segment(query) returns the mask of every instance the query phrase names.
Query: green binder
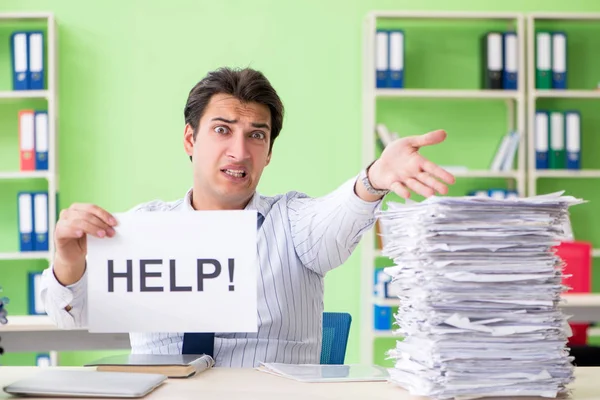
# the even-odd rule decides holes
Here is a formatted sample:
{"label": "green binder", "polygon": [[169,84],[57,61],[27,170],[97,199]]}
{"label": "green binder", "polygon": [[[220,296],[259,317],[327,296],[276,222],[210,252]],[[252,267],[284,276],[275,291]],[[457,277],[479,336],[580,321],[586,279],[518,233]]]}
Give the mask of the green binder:
{"label": "green binder", "polygon": [[565,125],[563,112],[557,111],[552,111],[550,114],[550,119],[549,132],[550,138],[549,145],[550,143],[549,154],[549,169],[566,169],[565,133]]}
{"label": "green binder", "polygon": [[536,53],[535,57],[536,61],[536,89],[552,89],[552,69],[551,65],[552,55],[551,45],[552,41],[552,36],[550,32],[546,31],[540,31],[536,33]]}

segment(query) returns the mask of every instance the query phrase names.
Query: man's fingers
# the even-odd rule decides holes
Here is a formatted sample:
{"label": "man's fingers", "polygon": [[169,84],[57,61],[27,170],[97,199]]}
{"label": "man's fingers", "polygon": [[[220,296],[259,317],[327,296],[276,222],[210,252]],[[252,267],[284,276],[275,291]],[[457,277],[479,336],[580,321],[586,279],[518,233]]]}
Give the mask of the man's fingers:
{"label": "man's fingers", "polygon": [[86,204],[77,203],[70,206],[74,210],[87,212],[94,215],[99,218],[107,224],[114,227],[117,223],[116,219],[110,213],[98,206],[91,204]]}
{"label": "man's fingers", "polygon": [[393,182],[390,186],[390,190],[397,194],[399,196],[403,198],[408,199],[410,196],[410,191],[401,183],[397,181]]}
{"label": "man's fingers", "polygon": [[446,194],[448,190],[446,185],[436,179],[427,172],[422,172],[417,175],[417,179],[422,183],[440,194]]}
{"label": "man's fingers", "polygon": [[85,211],[77,210],[71,210],[68,215],[66,219],[73,220],[79,219],[87,221],[93,224],[99,228],[105,231],[106,234],[110,237],[114,236],[115,231],[111,226],[95,215]]}
{"label": "man's fingers", "polygon": [[405,184],[408,188],[421,195],[425,197],[429,197],[435,194],[435,193],[432,188],[429,187],[425,185],[417,180],[413,178],[410,178],[406,180]]}
{"label": "man's fingers", "polygon": [[86,234],[101,238],[106,236],[107,234],[106,230],[99,226],[89,221],[82,219],[76,219],[62,222],[57,225],[57,231],[56,233],[57,239],[70,239],[79,238]]}
{"label": "man's fingers", "polygon": [[423,170],[433,176],[449,184],[455,184],[455,176],[450,173],[429,160],[425,160],[422,167]]}
{"label": "man's fingers", "polygon": [[417,136],[413,136],[409,138],[409,142],[411,146],[419,148],[420,147],[437,144],[445,140],[447,133],[443,130],[437,130],[421,135]]}

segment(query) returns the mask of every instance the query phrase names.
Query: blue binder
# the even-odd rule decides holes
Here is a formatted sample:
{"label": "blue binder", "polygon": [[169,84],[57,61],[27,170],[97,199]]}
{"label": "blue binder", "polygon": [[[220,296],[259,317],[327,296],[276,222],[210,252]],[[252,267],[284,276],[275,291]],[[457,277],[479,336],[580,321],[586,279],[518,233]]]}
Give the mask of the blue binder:
{"label": "blue binder", "polygon": [[505,32],[503,35],[503,75],[502,77],[503,89],[512,90],[517,90],[518,72],[518,41],[516,32]]}
{"label": "blue binder", "polygon": [[51,361],[50,355],[46,353],[47,354],[38,354],[36,357],[36,366],[39,367],[48,367],[52,366]]}
{"label": "blue binder", "polygon": [[33,226],[34,217],[33,202],[33,197],[31,192],[18,192],[18,223],[19,235],[20,251],[34,251]]}
{"label": "blue binder", "polygon": [[549,144],[550,120],[549,113],[544,110],[537,110],[536,113],[534,125],[534,140],[536,160],[536,169],[540,170],[549,168]]}
{"label": "blue binder", "polygon": [[567,85],[566,79],[567,65],[567,42],[566,33],[562,32],[552,32],[552,89],[566,89]]}
{"label": "blue binder", "polygon": [[383,88],[387,87],[389,70],[389,33],[385,30],[377,30],[376,35],[375,51],[376,85],[377,88]]}
{"label": "blue binder", "polygon": [[565,125],[566,149],[567,169],[576,170],[581,169],[581,132],[580,113],[577,111],[565,111]]}
{"label": "blue binder", "polygon": [[33,192],[34,218],[34,233],[35,231],[33,250],[36,251],[49,251],[48,234],[48,227],[49,223],[48,212],[48,192]]}
{"label": "blue binder", "polygon": [[44,72],[44,37],[42,32],[28,32],[29,66],[29,90],[43,90],[45,85]]}
{"label": "blue binder", "polygon": [[11,36],[12,71],[13,81],[13,90],[29,90],[29,77],[28,46],[27,33],[19,31],[20,32],[14,32]]}
{"label": "blue binder", "polygon": [[405,53],[404,46],[405,40],[404,31],[400,30],[391,30],[389,33],[389,52],[388,50],[389,60],[388,87],[395,88],[404,88],[404,57]]}
{"label": "blue binder", "polygon": [[384,306],[374,305],[374,328],[377,330],[390,330],[392,327],[392,307],[388,306]]}
{"label": "blue binder", "polygon": [[34,119],[35,145],[35,166],[36,170],[48,170],[48,159],[49,137],[48,116],[47,111],[36,111]]}
{"label": "blue binder", "polygon": [[28,272],[28,311],[30,315],[44,315],[46,314],[43,303],[40,296],[40,284],[42,277],[42,272]]}

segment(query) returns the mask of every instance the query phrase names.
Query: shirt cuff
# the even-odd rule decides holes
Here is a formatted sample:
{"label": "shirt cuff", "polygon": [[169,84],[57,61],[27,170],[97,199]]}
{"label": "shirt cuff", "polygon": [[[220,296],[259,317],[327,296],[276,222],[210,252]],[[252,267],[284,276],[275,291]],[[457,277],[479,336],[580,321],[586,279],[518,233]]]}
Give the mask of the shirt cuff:
{"label": "shirt cuff", "polygon": [[57,279],[54,272],[54,264],[48,271],[47,280],[48,294],[53,298],[53,302],[58,308],[63,309],[67,306],[72,306],[73,300],[74,298],[78,298],[85,294],[87,277],[87,267],[84,271],[84,273],[78,281],[72,284],[64,286]]}
{"label": "shirt cuff", "polygon": [[358,180],[360,175],[356,175],[355,177],[349,180],[345,184],[346,188],[343,190],[349,193],[348,209],[354,213],[359,215],[363,215],[370,218],[375,218],[375,213],[381,206],[383,201],[383,197],[378,200],[374,201],[367,201],[361,198],[356,194],[355,190],[355,186]]}

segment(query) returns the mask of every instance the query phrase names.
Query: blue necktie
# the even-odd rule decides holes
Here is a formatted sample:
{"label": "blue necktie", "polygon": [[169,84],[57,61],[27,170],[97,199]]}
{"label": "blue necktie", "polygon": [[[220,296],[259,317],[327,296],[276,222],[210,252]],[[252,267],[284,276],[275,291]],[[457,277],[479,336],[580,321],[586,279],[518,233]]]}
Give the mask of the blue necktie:
{"label": "blue necktie", "polygon": [[213,357],[214,349],[214,333],[184,333],[183,343],[182,354],[206,354]]}

